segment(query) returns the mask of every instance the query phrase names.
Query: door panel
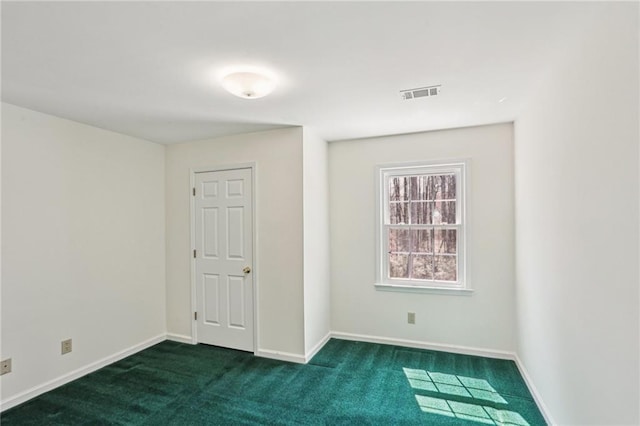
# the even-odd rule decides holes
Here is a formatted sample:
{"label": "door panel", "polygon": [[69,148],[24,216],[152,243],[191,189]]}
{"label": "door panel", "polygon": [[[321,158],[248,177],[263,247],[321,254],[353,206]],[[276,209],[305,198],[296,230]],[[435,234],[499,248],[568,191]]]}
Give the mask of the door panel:
{"label": "door panel", "polygon": [[213,207],[202,208],[203,222],[203,234],[204,246],[202,251],[203,257],[215,258],[219,257],[218,252],[218,209]]}
{"label": "door panel", "polygon": [[227,236],[228,258],[231,259],[244,260],[244,252],[243,223],[244,211],[243,207],[231,207],[227,209]]}
{"label": "door panel", "polygon": [[229,304],[229,323],[230,327],[241,328],[245,328],[245,322],[244,301],[245,297],[243,293],[244,289],[241,283],[244,277],[233,276],[228,277],[228,290],[229,296],[228,300]]}
{"label": "door panel", "polygon": [[252,169],[236,169],[195,174],[195,233],[196,253],[195,266],[197,311],[199,312],[196,328],[198,342],[249,351],[253,351],[253,302],[253,273],[243,271],[246,266],[252,269],[253,238],[252,221]]}
{"label": "door panel", "polygon": [[204,321],[209,324],[220,325],[219,314],[220,296],[219,279],[219,275],[208,274],[204,274],[203,278],[204,290],[203,295],[204,293]]}

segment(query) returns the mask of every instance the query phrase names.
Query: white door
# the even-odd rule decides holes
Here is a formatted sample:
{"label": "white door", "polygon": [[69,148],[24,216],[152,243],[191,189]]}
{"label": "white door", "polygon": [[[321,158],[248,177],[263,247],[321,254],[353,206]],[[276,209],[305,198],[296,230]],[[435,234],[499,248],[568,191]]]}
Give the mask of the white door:
{"label": "white door", "polygon": [[248,351],[254,351],[254,324],[252,256],[252,214],[252,169],[246,168],[199,173],[195,173],[195,253],[195,274],[197,311],[196,318],[196,330],[198,342]]}

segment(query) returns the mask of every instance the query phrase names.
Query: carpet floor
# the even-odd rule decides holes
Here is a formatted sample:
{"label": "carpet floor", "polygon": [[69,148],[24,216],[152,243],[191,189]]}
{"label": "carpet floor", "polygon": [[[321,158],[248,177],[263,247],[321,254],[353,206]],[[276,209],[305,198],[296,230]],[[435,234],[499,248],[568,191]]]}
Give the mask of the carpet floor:
{"label": "carpet floor", "polygon": [[546,424],[513,361],[502,360],[386,345],[331,339],[307,366],[256,357],[249,353],[204,345],[191,345],[165,341],[4,412],[0,416],[1,425],[255,425],[259,424],[282,425],[480,425],[538,426]]}

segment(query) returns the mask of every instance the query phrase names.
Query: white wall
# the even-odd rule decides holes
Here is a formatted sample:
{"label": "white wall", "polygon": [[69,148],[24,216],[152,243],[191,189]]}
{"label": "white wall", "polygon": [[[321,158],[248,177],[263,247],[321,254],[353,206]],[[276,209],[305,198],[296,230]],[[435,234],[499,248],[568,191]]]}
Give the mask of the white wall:
{"label": "white wall", "polygon": [[[164,147],[152,143],[2,103],[2,263],[2,359],[12,357],[13,372],[1,377],[2,400],[6,401],[23,392],[165,333]],[[73,353],[60,355],[60,341],[73,338]]]}
{"label": "white wall", "polygon": [[555,421],[560,424],[639,424],[639,358],[638,189],[638,102],[638,3],[610,4],[579,46],[568,52],[564,63],[558,65],[515,123],[515,143],[516,197],[518,353]]}
{"label": "white wall", "polygon": [[[489,126],[338,142],[329,144],[331,249],[331,314],[332,330],[339,332],[511,352],[515,348],[513,299],[514,294],[513,176],[512,124],[501,124]],[[375,290],[375,208],[374,167],[379,164],[452,158],[470,158],[468,198],[469,215],[468,275],[476,292],[469,296],[434,294],[415,294]],[[416,312],[416,325],[407,324],[407,311]]]}
{"label": "white wall", "polygon": [[252,162],[256,162],[256,190],[257,246],[254,250],[254,267],[258,296],[258,350],[280,352],[304,357],[303,274],[303,217],[302,128],[288,128],[167,146],[166,158],[167,240],[167,327],[169,333],[190,337],[192,320],[190,274],[190,219],[189,215],[190,191],[190,169]]}
{"label": "white wall", "polygon": [[330,278],[328,176],[328,147],[326,142],[315,135],[311,130],[303,128],[303,188],[304,204],[303,208],[304,240],[304,313],[305,335],[305,354],[309,354],[330,333]]}

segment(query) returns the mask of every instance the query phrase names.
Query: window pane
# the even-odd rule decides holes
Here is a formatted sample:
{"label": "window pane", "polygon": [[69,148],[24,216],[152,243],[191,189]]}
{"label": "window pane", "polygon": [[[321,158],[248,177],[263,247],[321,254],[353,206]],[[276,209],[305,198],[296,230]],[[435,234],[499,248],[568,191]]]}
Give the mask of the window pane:
{"label": "window pane", "polygon": [[389,254],[389,272],[390,278],[408,278],[408,263],[409,255],[403,254]]}
{"label": "window pane", "polygon": [[442,175],[428,176],[433,182],[434,192],[435,196],[428,199],[440,200],[447,199],[452,200],[456,200],[456,178],[455,174],[446,174]]}
{"label": "window pane", "polygon": [[424,175],[410,176],[410,199],[418,201],[434,200],[435,193],[434,192],[434,181],[432,176]]}
{"label": "window pane", "polygon": [[423,253],[433,253],[433,230],[427,229],[422,229],[418,230],[411,230],[413,243],[412,246],[412,252]]}
{"label": "window pane", "polygon": [[457,230],[453,229],[435,229],[434,232],[434,245],[436,254],[441,253],[446,253],[457,254]]}
{"label": "window pane", "polygon": [[388,182],[389,182],[389,201],[404,201],[409,199],[409,177],[391,177]]}
{"label": "window pane", "polygon": [[411,224],[431,224],[434,202],[416,201],[411,201]]}
{"label": "window pane", "polygon": [[407,252],[411,251],[410,242],[410,237],[409,230],[403,229],[395,229],[391,228],[393,229],[389,229],[389,252]]}
{"label": "window pane", "polygon": [[405,202],[401,202],[397,203],[390,203],[389,210],[389,224],[409,224],[409,219],[408,215],[409,211],[409,203]]}
{"label": "window pane", "polygon": [[455,174],[444,174],[442,175],[424,175],[412,176],[408,178],[410,182],[410,196],[411,200],[456,200],[456,178]]}
{"label": "window pane", "polygon": [[[412,200],[434,200],[436,196],[435,189],[435,185],[434,185],[436,176],[425,175],[415,176],[412,182]],[[415,190],[413,189],[415,186]]]}
{"label": "window pane", "polygon": [[433,224],[456,224],[456,201],[436,201],[433,205],[432,210],[433,208],[432,215]]}
{"label": "window pane", "polygon": [[433,256],[427,255],[413,255],[412,270],[412,279],[433,280],[433,269],[432,262]]}
{"label": "window pane", "polygon": [[434,279],[442,281],[457,281],[457,273],[456,268],[457,256],[437,256],[437,254],[434,258]]}

